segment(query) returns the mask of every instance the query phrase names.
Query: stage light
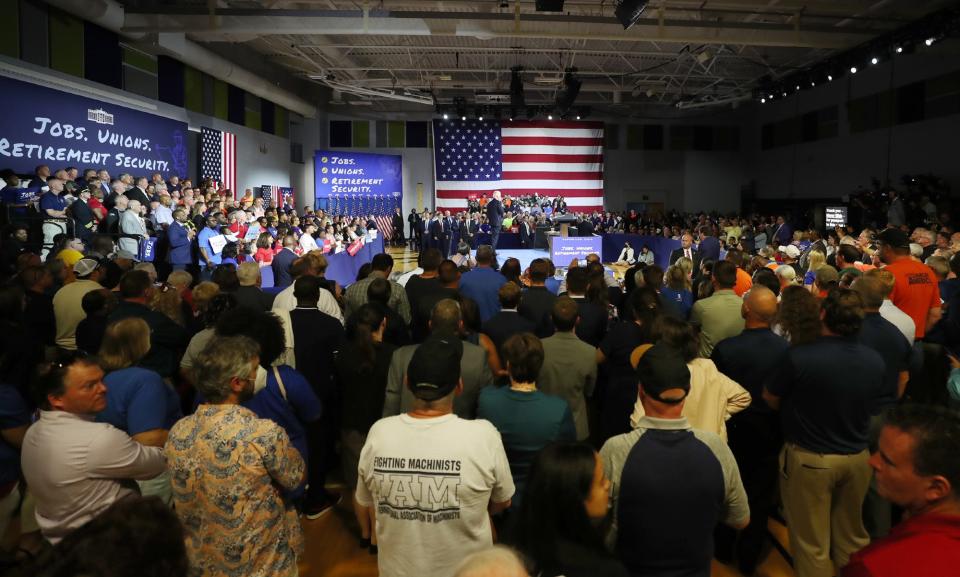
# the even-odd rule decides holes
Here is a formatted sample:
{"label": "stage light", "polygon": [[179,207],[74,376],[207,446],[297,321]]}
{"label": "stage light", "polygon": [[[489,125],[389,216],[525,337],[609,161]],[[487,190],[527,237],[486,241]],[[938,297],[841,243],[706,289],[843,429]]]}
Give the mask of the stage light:
{"label": "stage light", "polygon": [[932,46],[936,41],[935,37],[930,37],[925,40],[925,45],[928,47]]}
{"label": "stage light", "polygon": [[620,0],[616,6],[614,13],[616,17],[623,26],[625,30],[633,26],[639,19],[648,3],[648,0]]}
{"label": "stage light", "polygon": [[548,120],[553,120],[553,115],[551,114],[549,115],[548,116]]}
{"label": "stage light", "polygon": [[879,63],[879,59],[877,57],[873,57],[870,62],[871,62],[872,65],[876,65]]}
{"label": "stage light", "polygon": [[581,120],[581,116],[579,115],[577,115],[576,118],[576,120]]}
{"label": "stage light", "polygon": [[800,90],[800,85],[798,85],[800,84],[796,85],[795,89],[798,91]]}
{"label": "stage light", "polygon": [[479,121],[483,121],[484,119],[484,118],[481,114],[478,118]]}
{"label": "stage light", "polygon": [[467,117],[466,116],[462,116],[461,119],[462,121],[466,121]]}
{"label": "stage light", "polygon": [[446,120],[450,119],[449,118],[449,115],[446,113],[443,114],[443,119]]}
{"label": "stage light", "polygon": [[760,101],[762,105],[766,103],[766,98],[761,97]]}
{"label": "stage light", "polygon": [[782,95],[783,97],[787,97],[788,93],[787,95],[787,92],[783,92]]}
{"label": "stage light", "polygon": [[811,87],[815,87],[816,85],[815,81],[811,81]]}
{"label": "stage light", "polygon": [[850,72],[853,74],[856,74],[858,70],[857,67],[854,66],[850,68]]}
{"label": "stage light", "polygon": [[894,49],[897,54],[901,54],[903,52],[903,48],[902,46],[898,46]]}
{"label": "stage light", "polygon": [[833,78],[833,76],[828,74],[827,77],[828,82],[832,82]]}

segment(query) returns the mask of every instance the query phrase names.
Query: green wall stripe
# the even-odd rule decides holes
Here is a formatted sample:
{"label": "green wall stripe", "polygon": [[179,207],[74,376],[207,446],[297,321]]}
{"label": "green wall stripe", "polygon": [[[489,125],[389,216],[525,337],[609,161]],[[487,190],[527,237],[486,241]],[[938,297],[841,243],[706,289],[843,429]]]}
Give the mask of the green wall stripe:
{"label": "green wall stripe", "polygon": [[184,76],[184,105],[186,109],[196,112],[203,112],[203,82],[202,73],[198,70],[185,64],[183,68]]}
{"label": "green wall stripe", "polygon": [[353,148],[370,148],[370,132],[369,121],[363,120],[355,120],[352,124],[352,140]]}
{"label": "green wall stripe", "polygon": [[390,148],[401,148],[405,147],[405,121],[389,121],[387,127],[387,146]]}
{"label": "green wall stripe", "polygon": [[275,130],[274,134],[284,138],[288,136],[288,111],[284,108],[278,105],[275,108]]}
{"label": "green wall stripe", "polygon": [[49,28],[50,67],[55,70],[81,77],[84,77],[83,46],[83,21],[61,11],[51,8],[49,12],[48,24]]}
{"label": "green wall stripe", "polygon": [[257,130],[261,130],[261,114],[259,111],[255,111],[247,109],[245,112],[244,126]]}
{"label": "green wall stripe", "polygon": [[17,25],[10,25],[0,36],[0,54],[15,58],[19,58],[20,54],[19,45],[20,34],[19,25],[19,0],[0,0],[0,20],[10,23],[17,23]]}
{"label": "green wall stripe", "polygon": [[156,74],[158,71],[157,59],[145,53],[127,46],[123,46],[123,62],[128,65],[144,71]]}
{"label": "green wall stripe", "polygon": [[214,116],[221,119],[226,120],[228,119],[228,85],[223,81],[218,79],[214,79]]}

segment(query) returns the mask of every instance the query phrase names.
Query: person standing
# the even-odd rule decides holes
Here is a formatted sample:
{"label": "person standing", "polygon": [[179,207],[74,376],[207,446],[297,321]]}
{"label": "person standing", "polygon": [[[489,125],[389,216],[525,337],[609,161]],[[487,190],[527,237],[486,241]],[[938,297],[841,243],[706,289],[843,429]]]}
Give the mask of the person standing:
{"label": "person standing", "polygon": [[710,297],[696,301],[691,310],[690,320],[701,327],[700,334],[700,357],[709,358],[715,345],[725,339],[740,334],[744,327],[744,320],[741,314],[742,300],[733,290],[737,280],[737,267],[732,262],[722,261],[715,265],[711,281],[714,287],[714,292]]}
{"label": "person standing", "polygon": [[142,445],[111,425],[94,422],[95,415],[107,409],[107,388],[103,382],[104,372],[94,359],[79,353],[69,353],[43,369],[36,383],[34,400],[40,408],[40,419],[27,430],[22,445],[22,472],[36,499],[36,519],[45,538],[55,544],[71,532],[96,517],[115,502],[135,496],[138,492],[123,481],[152,479],[166,470],[162,449]]}
{"label": "person standing", "polygon": [[201,270],[200,274],[202,280],[209,280],[215,267],[222,262],[221,252],[214,249],[211,239],[220,236],[219,225],[219,219],[216,213],[211,212],[206,218],[206,227],[198,233],[197,239],[199,251],[198,260],[198,264]]}
{"label": "person standing", "polygon": [[821,302],[822,336],[812,343],[791,347],[780,363],[778,371],[766,382],[763,396],[772,409],[779,409],[786,443],[780,457],[780,492],[790,533],[791,550],[798,577],[832,577],[835,567],[845,567],[851,554],[868,544],[870,539],[863,525],[862,507],[870,482],[868,443],[870,421],[886,394],[884,382],[885,360],[875,351],[856,341],[865,317],[860,294],[848,289],[835,289]]}
{"label": "person standing", "polygon": [[960,478],[956,464],[956,455],[960,448],[960,413],[942,408],[920,405],[902,405],[894,408],[884,416],[879,434],[878,445],[869,462],[875,474],[879,495],[905,510],[904,520],[886,537],[875,541],[865,548],[853,554],[849,563],[842,571],[843,577],[894,577],[904,575],[915,577],[937,577],[954,574],[960,564],[960,495],[958,489]]}
{"label": "person standing", "polygon": [[942,316],[939,288],[935,274],[927,265],[913,260],[910,255],[910,243],[905,233],[897,229],[886,229],[877,236],[880,258],[886,265],[883,269],[893,274],[895,281],[891,297],[892,302],[911,317],[915,324],[915,339],[922,339],[928,327],[933,327]]}
{"label": "person standing", "polygon": [[215,576],[238,574],[295,577],[297,573],[297,556],[302,547],[302,533],[296,510],[279,489],[294,491],[305,479],[305,462],[282,428],[271,420],[258,418],[254,412],[239,405],[253,397],[259,359],[257,344],[247,337],[215,338],[201,354],[194,368],[195,386],[207,402],[172,427],[163,451],[172,473],[175,510],[187,533],[186,544],[192,567],[201,574]]}
{"label": "person standing", "polygon": [[421,242],[420,220],[420,215],[417,213],[415,208],[413,208],[407,218],[410,232],[409,234],[410,248],[413,250],[420,250]]}
{"label": "person standing", "polygon": [[102,289],[100,282],[106,273],[101,261],[90,258],[85,258],[78,261],[73,268],[74,275],[76,280],[63,286],[55,293],[52,301],[54,316],[56,323],[56,335],[55,342],[58,347],[68,350],[76,350],[76,328],[86,315],[82,307],[82,301],[84,296],[91,291]]}
{"label": "person standing", "polygon": [[65,218],[68,202],[61,196],[65,185],[60,178],[49,178],[46,182],[47,191],[40,196],[39,205],[40,212],[43,219],[42,229],[43,235],[43,248],[41,255],[45,260],[56,235],[67,231]]}
{"label": "person standing", "polygon": [[495,257],[495,251],[492,246],[482,245],[476,251],[476,257],[477,266],[463,275],[460,280],[460,290],[463,295],[469,297],[477,303],[479,309],[482,323],[488,321],[500,310],[499,295],[499,288],[507,282],[505,277],[493,268]]}
{"label": "person standing", "polygon": [[128,251],[136,256],[139,252],[140,242],[147,237],[147,229],[141,214],[142,206],[140,202],[134,199],[129,199],[128,208],[120,213],[119,228],[120,236],[117,242],[119,249]]}
{"label": "person standing", "polygon": [[658,576],[672,575],[709,576],[713,549],[713,531],[719,522],[741,530],[750,523],[750,513],[737,465],[731,451],[718,435],[692,428],[682,414],[685,399],[690,387],[690,374],[681,353],[665,345],[654,345],[643,354],[637,367],[638,389],[645,414],[636,430],[610,438],[600,450],[615,506],[611,535],[617,555],[632,575]]}
{"label": "person standing", "polygon": [[368,527],[376,511],[376,536],[379,548],[378,564],[381,577],[450,576],[465,555],[493,544],[490,515],[509,508],[515,490],[505,452],[498,431],[489,422],[463,420],[453,414],[453,398],[462,391],[461,368],[462,342],[454,336],[436,334],[417,348],[406,370],[404,382],[416,398],[412,409],[405,414],[382,419],[371,428],[360,457],[355,505],[360,527]]}
{"label": "person standing", "polygon": [[493,192],[493,198],[488,201],[485,208],[487,219],[491,229],[491,241],[490,245],[496,255],[497,246],[504,215],[504,210],[501,201],[501,192],[497,190]]}
{"label": "person standing", "polygon": [[185,270],[192,262],[191,247],[193,239],[195,236],[195,230],[191,227],[186,226],[188,219],[186,210],[179,208],[173,211],[173,217],[174,221],[170,226],[167,232],[167,237],[169,245],[168,259],[173,270]]}

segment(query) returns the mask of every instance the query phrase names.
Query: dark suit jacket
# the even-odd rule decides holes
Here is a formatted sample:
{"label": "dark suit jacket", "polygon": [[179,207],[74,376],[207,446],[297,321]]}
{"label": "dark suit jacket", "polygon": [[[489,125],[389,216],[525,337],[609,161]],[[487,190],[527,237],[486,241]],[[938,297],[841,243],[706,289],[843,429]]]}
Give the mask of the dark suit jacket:
{"label": "dark suit jacket", "polygon": [[584,237],[585,236],[592,236],[594,232],[594,228],[593,224],[589,219],[585,219],[578,224],[578,236]]}
{"label": "dark suit jacket", "polygon": [[551,315],[553,306],[557,297],[545,287],[539,286],[532,286],[524,294],[517,312],[535,325],[535,334],[540,338],[550,337],[554,332]]}
{"label": "dark suit jacket", "polygon": [[698,250],[702,259],[710,259],[714,261],[719,261],[720,257],[720,245],[719,240],[715,237],[711,236],[703,239],[698,246]]}
{"label": "dark suit jacket", "polygon": [[294,338],[294,352],[297,370],[304,375],[320,398],[329,400],[334,390],[334,355],[344,341],[344,328],[337,319],[314,308],[297,308],[290,312],[291,321]]}
{"label": "dark suit jacket", "polygon": [[281,288],[287,287],[294,282],[290,273],[290,268],[292,264],[298,257],[294,252],[285,248],[274,256],[271,266],[274,274],[274,286]]}
{"label": "dark suit jacket", "polygon": [[124,194],[131,200],[137,200],[144,206],[149,207],[149,199],[144,191],[138,187],[134,187],[129,190]]}
{"label": "dark suit jacket", "polygon": [[[698,273],[701,260],[699,251],[691,247],[691,251],[693,263],[693,270],[696,275]],[[670,254],[668,266],[674,264],[676,260],[684,256],[684,251],[681,247],[670,252]]]}
{"label": "dark suit jacket", "polygon": [[533,229],[529,223],[524,222],[519,225],[519,230],[521,245],[524,248],[528,248],[532,246],[533,238]]}
{"label": "dark suit jacket", "polygon": [[593,303],[588,302],[582,297],[572,297],[578,304],[578,309],[580,320],[576,328],[577,338],[597,348],[607,332],[607,312],[599,306]]}
{"label": "dark suit jacket", "polygon": [[498,351],[502,347],[503,343],[513,335],[525,332],[534,332],[535,328],[535,324],[515,311],[501,311],[495,315],[483,324],[482,331],[485,334],[492,340]]}
{"label": "dark suit jacket", "polygon": [[269,312],[272,308],[273,303],[275,296],[267,293],[255,286],[239,286],[234,293],[238,305],[260,311]]}
{"label": "dark suit jacket", "polygon": [[488,200],[486,207],[486,215],[491,227],[499,228],[501,226],[504,215],[504,210],[501,202],[495,199]]}
{"label": "dark suit jacket", "polygon": [[110,323],[127,318],[135,317],[143,319],[150,328],[151,347],[147,354],[140,362],[138,366],[155,371],[164,377],[173,377],[176,373],[179,363],[179,357],[186,348],[190,340],[190,336],[186,329],[178,325],[161,313],[152,310],[145,305],[135,302],[121,300],[117,307],[108,317]]}

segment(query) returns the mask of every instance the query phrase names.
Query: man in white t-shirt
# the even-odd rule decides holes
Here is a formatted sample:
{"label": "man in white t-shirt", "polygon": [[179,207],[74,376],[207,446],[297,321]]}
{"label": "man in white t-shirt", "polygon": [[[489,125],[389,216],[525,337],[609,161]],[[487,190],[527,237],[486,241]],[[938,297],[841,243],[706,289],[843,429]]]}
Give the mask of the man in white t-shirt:
{"label": "man in white t-shirt", "polygon": [[313,250],[317,250],[319,247],[313,236],[316,232],[317,228],[312,222],[306,225],[303,233],[300,238],[299,243],[303,254],[306,254]]}
{"label": "man in white t-shirt", "polygon": [[462,389],[460,361],[464,345],[454,336],[440,335],[431,337],[417,348],[408,366],[405,382],[416,398],[413,409],[408,413],[382,419],[371,427],[360,457],[355,507],[362,526],[375,515],[380,577],[452,577],[460,561],[468,554],[493,544],[490,516],[509,507],[515,489],[500,435],[489,422],[464,420],[453,414],[453,399]]}

